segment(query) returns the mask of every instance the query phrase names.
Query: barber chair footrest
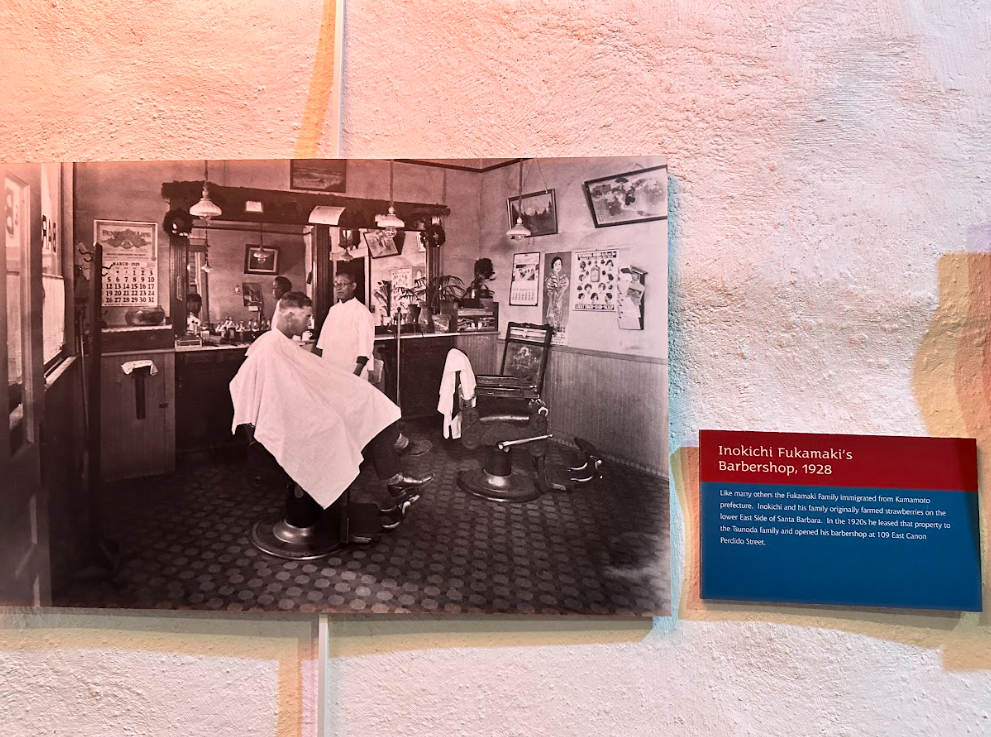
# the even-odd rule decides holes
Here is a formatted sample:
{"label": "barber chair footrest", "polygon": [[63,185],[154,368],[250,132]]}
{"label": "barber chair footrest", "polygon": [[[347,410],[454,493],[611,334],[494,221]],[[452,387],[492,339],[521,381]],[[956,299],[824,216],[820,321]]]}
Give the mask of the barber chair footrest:
{"label": "barber chair footrest", "polygon": [[381,526],[379,518],[379,507],[375,504],[361,503],[359,504],[350,504],[348,508],[349,527],[349,542],[355,544],[368,544],[376,542],[380,538]]}
{"label": "barber chair footrest", "polygon": [[458,485],[465,492],[491,501],[502,502],[527,502],[536,499],[540,493],[533,481],[527,476],[518,472],[514,472],[509,476],[497,476],[489,473],[482,468],[462,472],[458,477]]}
{"label": "barber chair footrest", "polygon": [[268,516],[253,525],[250,532],[250,539],[253,545],[263,552],[278,558],[290,560],[313,560],[326,557],[343,547],[344,542],[327,526],[319,524],[306,528],[295,527],[285,522],[285,513],[279,512]]}

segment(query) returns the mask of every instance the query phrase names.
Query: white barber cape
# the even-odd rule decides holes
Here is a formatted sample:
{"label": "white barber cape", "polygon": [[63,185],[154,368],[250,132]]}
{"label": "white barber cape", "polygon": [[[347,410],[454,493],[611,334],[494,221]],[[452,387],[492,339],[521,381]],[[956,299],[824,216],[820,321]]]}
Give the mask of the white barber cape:
{"label": "white barber cape", "polygon": [[348,371],[333,369],[315,355],[303,349],[274,328],[256,340],[247,351],[247,358],[229,386],[234,408],[233,432],[240,424],[254,424],[254,436],[274,457],[295,482],[325,508],[338,499],[358,475],[363,448],[375,435],[400,418],[400,409],[371,384]]}
{"label": "white barber cape", "polygon": [[373,355],[375,334],[374,319],[367,307],[355,298],[342,302],[337,302],[330,308],[321,330],[317,345],[322,352],[324,360],[336,367],[353,373],[357,358],[363,356],[369,359],[361,373],[362,378],[367,378]]}

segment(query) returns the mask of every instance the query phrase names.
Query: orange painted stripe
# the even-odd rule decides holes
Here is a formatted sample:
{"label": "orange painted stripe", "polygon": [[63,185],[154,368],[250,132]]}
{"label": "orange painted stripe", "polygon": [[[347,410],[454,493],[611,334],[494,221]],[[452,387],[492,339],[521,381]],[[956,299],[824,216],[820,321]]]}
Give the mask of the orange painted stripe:
{"label": "orange painted stripe", "polygon": [[335,80],[336,0],[324,0],[324,5],[315,61],[305,108],[294,156],[298,158],[311,158],[316,156],[326,120],[327,109],[332,96]]}

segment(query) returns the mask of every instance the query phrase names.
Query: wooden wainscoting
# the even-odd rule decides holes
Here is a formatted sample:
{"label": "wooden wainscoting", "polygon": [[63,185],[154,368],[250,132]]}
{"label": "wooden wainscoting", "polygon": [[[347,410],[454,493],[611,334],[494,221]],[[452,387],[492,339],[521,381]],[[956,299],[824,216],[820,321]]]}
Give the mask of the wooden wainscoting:
{"label": "wooden wainscoting", "polygon": [[[553,345],[547,367],[543,395],[550,409],[550,424],[556,440],[571,445],[574,436],[585,438],[595,445],[607,456],[664,477],[668,478],[668,363],[662,359],[632,356]],[[476,374],[498,373],[505,344],[504,337],[493,335],[461,335],[457,339],[457,347],[467,355]]]}
{"label": "wooden wainscoting", "polygon": [[667,364],[664,360],[553,346],[548,364],[543,393],[549,407],[551,430],[559,439],[569,442],[575,435],[587,439],[607,455],[667,478],[669,473],[668,460],[668,401]]}

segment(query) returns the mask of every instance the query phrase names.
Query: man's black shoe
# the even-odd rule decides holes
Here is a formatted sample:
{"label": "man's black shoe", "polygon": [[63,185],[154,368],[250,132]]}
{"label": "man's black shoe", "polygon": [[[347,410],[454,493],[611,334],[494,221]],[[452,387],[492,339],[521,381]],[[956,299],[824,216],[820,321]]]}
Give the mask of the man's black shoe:
{"label": "man's black shoe", "polygon": [[406,491],[423,485],[432,480],[432,474],[428,474],[424,476],[420,477],[411,476],[406,474],[399,474],[397,480],[390,480],[388,487],[389,494],[394,498],[402,496]]}

